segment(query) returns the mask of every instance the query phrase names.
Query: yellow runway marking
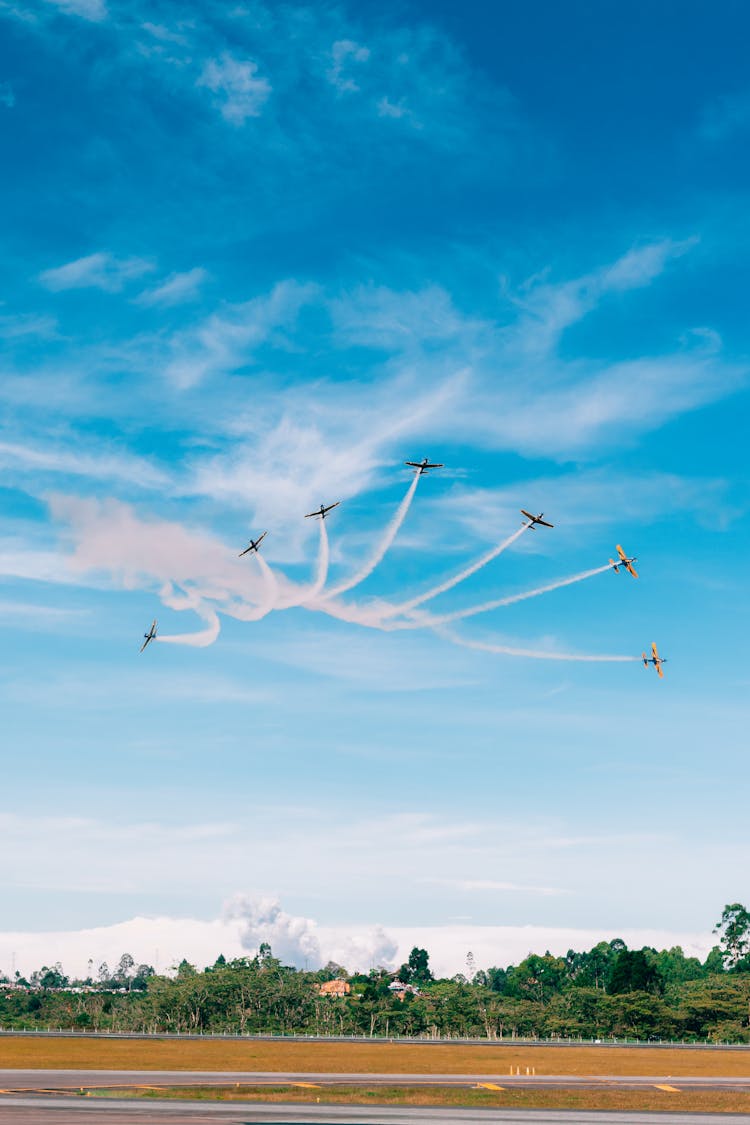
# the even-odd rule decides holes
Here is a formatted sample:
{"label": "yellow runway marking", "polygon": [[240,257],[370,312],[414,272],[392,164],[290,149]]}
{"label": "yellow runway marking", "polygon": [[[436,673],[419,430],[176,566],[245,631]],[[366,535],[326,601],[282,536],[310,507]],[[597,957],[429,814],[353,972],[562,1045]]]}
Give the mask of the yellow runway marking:
{"label": "yellow runway marking", "polygon": [[480,1089],[486,1089],[496,1091],[502,1091],[505,1089],[501,1086],[490,1082],[484,1083],[478,1083],[475,1088]]}
{"label": "yellow runway marking", "polygon": [[316,1089],[321,1088],[319,1084],[308,1083],[304,1082],[295,1082],[291,1084],[295,1086],[295,1087],[304,1088]]}
{"label": "yellow runway marking", "polygon": [[678,1093],[682,1091],[670,1085],[660,1085],[656,1084],[654,1088],[667,1092]]}

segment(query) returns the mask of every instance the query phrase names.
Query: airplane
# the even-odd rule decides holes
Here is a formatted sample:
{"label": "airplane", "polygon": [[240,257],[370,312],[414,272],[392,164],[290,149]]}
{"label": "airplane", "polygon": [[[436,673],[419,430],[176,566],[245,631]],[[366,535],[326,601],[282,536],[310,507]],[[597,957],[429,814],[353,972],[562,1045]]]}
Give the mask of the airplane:
{"label": "airplane", "polygon": [[542,518],[545,513],[540,513],[539,515],[535,516],[523,509],[521,509],[522,514],[531,522],[528,525],[529,529],[534,530],[536,525],[540,525],[552,528],[554,525],[546,521]]}
{"label": "airplane", "polygon": [[667,662],[666,658],[661,658],[658,653],[656,644],[652,643],[652,657],[647,657],[645,651],[642,655],[642,659],[645,667],[649,664],[653,664],[660,678],[663,678],[662,664]]}
{"label": "airplane", "polygon": [[264,531],[257,540],[250,540],[249,546],[239,553],[238,557],[242,557],[250,551],[257,552],[262,541],[268,532]]}
{"label": "airplane", "polygon": [[340,502],[336,502],[330,505],[325,506],[321,503],[319,510],[306,514],[304,518],[318,518],[325,519],[327,513],[340,504]]}
{"label": "airplane", "polygon": [[142,652],[150,642],[154,640],[157,634],[157,620],[154,619],[148,633],[144,634],[144,642],[139,651]]}
{"label": "airplane", "polygon": [[429,463],[428,459],[426,458],[419,462],[412,462],[408,461],[404,464],[411,467],[416,471],[417,475],[422,475],[433,469],[444,467],[443,463]]}
{"label": "airplane", "polygon": [[627,558],[621,546],[617,543],[616,547],[619,557],[618,563],[611,559],[609,561],[615,573],[619,573],[620,565],[635,578],[639,576],[632,564],[637,561],[636,557]]}

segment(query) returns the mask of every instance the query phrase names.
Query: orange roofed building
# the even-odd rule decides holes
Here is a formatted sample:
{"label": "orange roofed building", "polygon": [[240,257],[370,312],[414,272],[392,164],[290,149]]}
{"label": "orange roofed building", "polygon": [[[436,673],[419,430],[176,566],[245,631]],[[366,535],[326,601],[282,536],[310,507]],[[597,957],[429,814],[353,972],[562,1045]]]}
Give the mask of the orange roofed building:
{"label": "orange roofed building", "polygon": [[316,987],[319,994],[332,997],[342,997],[348,995],[351,991],[351,985],[346,981],[339,978],[334,980],[326,981],[319,984]]}

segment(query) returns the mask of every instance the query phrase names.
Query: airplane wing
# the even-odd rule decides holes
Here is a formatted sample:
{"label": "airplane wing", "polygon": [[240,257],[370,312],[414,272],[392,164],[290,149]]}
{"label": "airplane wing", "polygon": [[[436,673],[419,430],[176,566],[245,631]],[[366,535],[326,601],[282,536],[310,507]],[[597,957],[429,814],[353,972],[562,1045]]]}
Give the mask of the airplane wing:
{"label": "airplane wing", "polygon": [[661,662],[660,662],[656,664],[657,670],[657,672],[660,678],[664,678],[664,674],[662,670]]}
{"label": "airplane wing", "polygon": [[555,526],[550,523],[542,519],[538,519],[537,518],[536,523],[540,524],[543,526],[551,528]]}
{"label": "airplane wing", "polygon": [[656,643],[654,642],[651,647],[652,647],[652,654],[655,660],[659,659]]}
{"label": "airplane wing", "polygon": [[421,466],[422,468],[421,463],[406,461],[404,464],[410,467],[420,468]]}
{"label": "airplane wing", "polygon": [[632,576],[636,578],[638,577],[638,573],[633,566],[632,563],[626,562],[625,567]]}
{"label": "airplane wing", "polygon": [[422,466],[426,469],[436,469],[434,468],[444,467],[443,463],[429,463]]}
{"label": "airplane wing", "polygon": [[521,509],[521,514],[525,516],[528,519],[532,521],[532,523],[535,521],[535,517],[530,513],[523,509]]}
{"label": "airplane wing", "polygon": [[319,510],[312,513],[310,513],[306,514],[304,518],[311,518],[322,515],[321,514],[321,510]]}
{"label": "airplane wing", "polygon": [[335,503],[329,505],[324,508],[324,512],[328,513],[327,512],[333,509],[337,506],[339,506],[340,502],[333,502]]}

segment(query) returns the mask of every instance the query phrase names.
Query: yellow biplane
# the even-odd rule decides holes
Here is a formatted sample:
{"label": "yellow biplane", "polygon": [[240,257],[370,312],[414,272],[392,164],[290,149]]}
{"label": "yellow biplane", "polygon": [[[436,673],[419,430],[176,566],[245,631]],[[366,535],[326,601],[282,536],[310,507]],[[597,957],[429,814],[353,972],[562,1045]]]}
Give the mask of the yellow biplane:
{"label": "yellow biplane", "polygon": [[637,579],[638,575],[632,564],[637,561],[636,557],[627,557],[621,545],[617,544],[616,548],[619,558],[617,562],[610,558],[609,562],[615,572],[618,573],[621,566]]}
{"label": "yellow biplane", "polygon": [[652,657],[647,657],[645,651],[642,655],[642,659],[646,668],[649,664],[653,664],[660,678],[663,678],[662,665],[667,662],[666,658],[661,658],[658,653],[656,644],[652,643]]}

